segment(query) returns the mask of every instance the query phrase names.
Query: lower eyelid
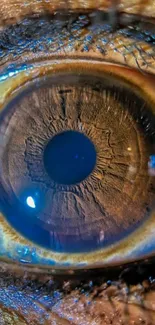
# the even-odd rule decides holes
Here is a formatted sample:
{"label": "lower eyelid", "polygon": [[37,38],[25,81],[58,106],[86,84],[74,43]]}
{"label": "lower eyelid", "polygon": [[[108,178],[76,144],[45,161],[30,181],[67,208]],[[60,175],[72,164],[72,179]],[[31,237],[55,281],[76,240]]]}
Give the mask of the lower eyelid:
{"label": "lower eyelid", "polygon": [[[154,287],[151,291],[151,281],[143,285],[140,281],[134,285],[130,285],[120,277],[120,273],[116,274],[113,282],[110,273],[106,274],[104,273],[96,274],[96,278],[83,274],[82,280],[78,277],[58,278],[54,278],[50,276],[41,276],[33,274],[32,276],[26,272],[22,276],[20,272],[15,273],[11,271],[11,276],[8,270],[3,270],[0,274],[1,285],[0,306],[2,319],[5,318],[6,323],[11,320],[22,324],[35,322],[40,324],[45,322],[45,319],[49,323],[53,322],[67,324],[71,321],[77,323],[88,325],[97,320],[98,324],[102,324],[106,319],[106,322],[116,324],[127,321],[134,322],[139,325],[142,321],[150,324],[154,324],[154,308],[153,304],[154,298]],[[132,276],[136,277],[136,272],[132,272]]]}

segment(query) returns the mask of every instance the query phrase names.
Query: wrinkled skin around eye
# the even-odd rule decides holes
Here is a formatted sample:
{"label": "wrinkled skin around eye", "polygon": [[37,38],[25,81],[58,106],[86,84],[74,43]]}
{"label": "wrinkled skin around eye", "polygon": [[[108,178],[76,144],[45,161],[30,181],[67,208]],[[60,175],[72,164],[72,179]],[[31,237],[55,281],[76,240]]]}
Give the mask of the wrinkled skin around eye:
{"label": "wrinkled skin around eye", "polygon": [[[54,277],[49,271],[46,272],[39,269],[31,271],[25,267],[16,267],[1,263],[0,272],[0,324],[19,324],[23,325],[28,324],[62,324],[93,325],[104,325],[133,324],[138,325],[142,324],[148,325],[155,324],[155,304],[154,269],[153,265],[148,265],[128,267],[112,271],[96,271],[73,276],[72,274],[65,276]],[[1,0],[0,7],[0,13],[7,17],[7,13],[10,13],[10,17],[16,13],[21,14],[20,5],[24,1],[18,0],[14,9],[13,6],[16,0]],[[131,0],[128,8],[127,1],[123,1],[122,10],[129,12],[139,12],[139,5],[140,1]],[[38,7],[35,1],[31,0],[27,6],[21,10],[27,10],[27,13],[33,12],[36,4],[36,11],[41,12],[41,3],[45,1],[40,1]],[[155,11],[152,1],[142,1],[142,13],[145,7],[145,3],[150,2],[145,11],[148,16],[152,16]],[[100,1],[101,6],[107,8],[106,1]],[[84,1],[92,4],[95,1]],[[83,1],[77,1],[82,5]],[[48,9],[48,5],[46,1],[46,9]],[[8,8],[11,8],[10,12]]]}
{"label": "wrinkled skin around eye", "polygon": [[0,274],[0,324],[24,324],[36,324],[67,325],[71,324],[84,325],[95,325],[126,324],[139,324],[151,325],[155,324],[154,305],[155,294],[154,289],[154,273],[152,265],[133,267],[127,267],[123,270],[118,269],[114,272],[109,270],[105,271],[94,271],[73,276],[73,275],[64,276],[60,275],[56,277],[51,276],[50,273],[46,275],[40,270],[30,273],[26,267],[21,267],[16,269],[7,266],[3,263]]}

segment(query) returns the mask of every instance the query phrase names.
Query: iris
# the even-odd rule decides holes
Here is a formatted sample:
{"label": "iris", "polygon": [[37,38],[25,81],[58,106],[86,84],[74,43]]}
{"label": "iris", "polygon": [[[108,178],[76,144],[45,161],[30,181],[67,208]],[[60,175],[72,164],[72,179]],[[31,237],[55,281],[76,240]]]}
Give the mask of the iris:
{"label": "iris", "polygon": [[[60,75],[48,78],[39,82],[39,86],[28,88],[7,105],[0,123],[2,142],[8,144],[1,147],[1,158],[0,162],[2,167],[1,182],[3,197],[1,197],[1,205],[3,214],[11,225],[14,228],[26,238],[42,247],[58,252],[90,252],[116,243],[127,236],[140,226],[150,215],[154,200],[154,184],[155,180],[150,178],[152,171],[148,172],[150,157],[154,157],[154,138],[155,120],[150,107],[145,100],[130,89],[127,84],[122,83],[110,76],[101,77],[94,74],[92,79],[86,74],[77,75],[66,73],[66,77]],[[6,198],[2,203],[5,191]]]}

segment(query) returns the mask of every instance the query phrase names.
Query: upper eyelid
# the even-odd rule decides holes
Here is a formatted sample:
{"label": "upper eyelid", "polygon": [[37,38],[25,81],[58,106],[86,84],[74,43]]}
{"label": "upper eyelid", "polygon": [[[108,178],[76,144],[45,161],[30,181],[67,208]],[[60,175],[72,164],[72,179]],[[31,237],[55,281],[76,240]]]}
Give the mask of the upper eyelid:
{"label": "upper eyelid", "polygon": [[[90,50],[94,49],[100,53],[102,58],[106,60],[106,51],[108,47],[108,56],[110,52],[116,52],[123,57],[124,64],[128,66],[128,59],[132,57],[139,69],[151,68],[154,74],[155,40],[154,24],[143,21],[137,22],[125,27],[112,31],[110,26],[106,20],[100,20],[99,24],[93,24],[90,15],[81,15],[77,16],[72,15],[66,20],[53,19],[52,17],[28,18],[20,22],[20,23],[9,26],[0,31],[0,55],[1,65],[6,62],[9,55],[9,60],[17,58],[26,52],[36,52],[40,53],[41,51],[60,55],[63,49],[67,56],[71,49],[74,53],[74,46],[76,46],[76,52],[86,53]],[[61,36],[59,40],[58,40],[57,36],[60,31]],[[62,33],[62,28],[64,29]]]}

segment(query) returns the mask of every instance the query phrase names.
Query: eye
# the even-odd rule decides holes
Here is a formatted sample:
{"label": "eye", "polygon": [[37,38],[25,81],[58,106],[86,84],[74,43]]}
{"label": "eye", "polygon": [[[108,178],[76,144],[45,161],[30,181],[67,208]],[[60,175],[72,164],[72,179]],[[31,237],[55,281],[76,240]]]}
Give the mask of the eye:
{"label": "eye", "polygon": [[[65,21],[44,18],[24,20],[21,24],[14,25],[12,31],[13,40],[9,42],[6,49],[4,40],[1,47],[3,61],[15,57],[15,65],[6,66],[1,74],[1,94],[0,137],[1,141],[0,156],[1,174],[0,178],[1,194],[0,200],[1,204],[1,257],[13,261],[27,263],[31,265],[50,266],[57,269],[97,267],[125,263],[148,257],[154,253],[153,235],[152,230],[154,226],[154,163],[155,157],[154,148],[155,126],[154,109],[153,76],[144,74],[137,70],[110,63],[115,54],[115,62],[120,63],[129,61],[132,66],[136,65],[139,69],[153,70],[153,49],[152,44],[146,49],[145,37],[151,37],[152,24],[138,42],[141,25],[139,24],[136,31],[129,27],[117,30],[116,34],[110,33],[110,27],[104,23],[92,25],[90,16],[84,15],[71,21],[69,29]],[[21,52],[25,61],[24,47],[28,51],[38,51],[38,56],[30,52],[26,64],[22,65]],[[9,26],[0,37],[3,41],[9,31]],[[140,52],[140,58],[135,57],[135,50]],[[136,47],[133,47],[133,38],[137,39]],[[48,55],[44,54],[47,48]]]}

